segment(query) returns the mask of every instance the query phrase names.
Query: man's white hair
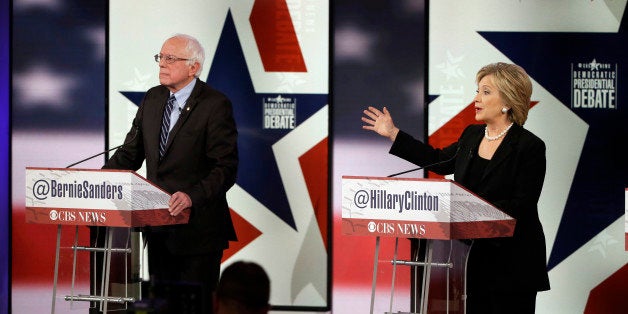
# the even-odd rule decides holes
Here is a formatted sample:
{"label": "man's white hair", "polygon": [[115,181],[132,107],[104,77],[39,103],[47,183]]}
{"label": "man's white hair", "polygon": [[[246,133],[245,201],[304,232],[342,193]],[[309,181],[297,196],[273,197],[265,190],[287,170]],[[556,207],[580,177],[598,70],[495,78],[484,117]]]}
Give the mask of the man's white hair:
{"label": "man's white hair", "polygon": [[185,49],[189,54],[189,60],[187,62],[188,65],[193,65],[195,61],[199,63],[199,67],[196,73],[195,72],[195,77],[198,78],[202,72],[205,55],[204,49],[198,40],[192,36],[185,34],[174,34],[170,39],[176,38],[185,40],[187,42]]}

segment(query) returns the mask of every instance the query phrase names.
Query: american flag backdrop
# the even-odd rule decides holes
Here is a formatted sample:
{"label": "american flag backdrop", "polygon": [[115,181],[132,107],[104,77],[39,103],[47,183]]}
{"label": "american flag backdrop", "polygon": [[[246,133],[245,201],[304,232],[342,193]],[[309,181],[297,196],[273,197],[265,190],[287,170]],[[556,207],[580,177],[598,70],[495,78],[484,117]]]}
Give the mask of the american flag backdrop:
{"label": "american flag backdrop", "polygon": [[[11,163],[11,266],[11,313],[33,313],[50,312],[52,301],[56,230],[54,225],[25,224],[24,206],[25,194],[25,170],[26,166],[63,167],[104,150],[105,102],[105,62],[106,4],[100,1],[58,0],[36,1],[11,1]],[[79,165],[84,168],[100,168],[105,160],[102,156]],[[88,234],[87,229],[82,227],[80,239],[85,240]],[[63,254],[65,265],[71,265],[72,260]],[[88,273],[89,265],[78,269],[83,273]],[[67,313],[70,306],[56,308]],[[63,276],[62,285],[67,284],[67,276]]]}

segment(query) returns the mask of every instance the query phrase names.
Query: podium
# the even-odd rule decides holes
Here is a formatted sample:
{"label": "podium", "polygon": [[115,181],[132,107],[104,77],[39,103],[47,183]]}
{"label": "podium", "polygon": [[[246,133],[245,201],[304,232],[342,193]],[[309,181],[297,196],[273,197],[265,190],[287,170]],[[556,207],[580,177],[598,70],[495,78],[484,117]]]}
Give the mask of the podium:
{"label": "podium", "polygon": [[[380,237],[420,239],[418,243],[425,242],[421,259],[418,255],[410,261],[396,260],[397,246],[393,261],[393,287],[391,291],[391,303],[389,313],[392,313],[392,302],[396,264],[423,268],[419,301],[414,303],[413,313],[422,314],[437,312],[450,313],[464,313],[466,293],[466,260],[471,247],[458,240],[468,240],[480,238],[512,237],[516,220],[452,180],[351,176],[342,176],[342,233],[346,235],[359,235],[376,237],[371,304],[371,314],[373,309]],[[435,243],[446,247],[442,262],[435,259],[437,251]],[[430,295],[430,286],[444,286],[444,293]],[[444,269],[444,275],[434,276],[436,269]]]}
{"label": "podium", "polygon": [[[76,230],[73,243],[69,248],[73,255],[72,277],[70,294],[64,297],[67,302],[86,301],[98,304],[100,312],[108,312],[108,303],[125,304],[135,302],[142,296],[129,295],[126,259],[125,257],[123,295],[110,295],[110,279],[113,254],[128,255],[134,253],[132,247],[141,248],[141,245],[131,245],[129,236],[121,248],[113,246],[114,230],[124,229],[130,234],[132,227],[159,226],[188,223],[189,217],[189,210],[174,217],[167,211],[170,195],[133,171],[121,170],[50,168],[26,167],[25,215],[27,223],[46,224],[54,224],[58,226],[55,252],[54,281],[51,313],[55,314],[61,245],[61,232],[63,226],[75,226]],[[77,265],[77,255],[79,251],[91,252],[96,260],[96,254],[102,254],[102,276],[99,287],[97,280],[91,280],[91,291],[100,291],[98,295],[74,295]],[[104,247],[78,246],[78,226],[104,227],[105,232]],[[139,253],[135,252],[135,258],[140,259]]]}

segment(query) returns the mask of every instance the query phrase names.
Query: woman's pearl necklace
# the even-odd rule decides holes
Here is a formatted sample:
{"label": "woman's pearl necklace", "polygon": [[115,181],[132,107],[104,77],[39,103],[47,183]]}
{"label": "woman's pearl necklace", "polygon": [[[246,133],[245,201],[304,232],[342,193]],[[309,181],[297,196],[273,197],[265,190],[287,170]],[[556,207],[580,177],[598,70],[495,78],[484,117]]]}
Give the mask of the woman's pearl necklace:
{"label": "woman's pearl necklace", "polygon": [[485,136],[485,138],[489,141],[494,141],[499,139],[505,135],[512,126],[514,124],[511,122],[509,126],[508,126],[499,134],[497,136],[491,137],[488,134],[488,126],[485,127],[485,132],[484,130]]}

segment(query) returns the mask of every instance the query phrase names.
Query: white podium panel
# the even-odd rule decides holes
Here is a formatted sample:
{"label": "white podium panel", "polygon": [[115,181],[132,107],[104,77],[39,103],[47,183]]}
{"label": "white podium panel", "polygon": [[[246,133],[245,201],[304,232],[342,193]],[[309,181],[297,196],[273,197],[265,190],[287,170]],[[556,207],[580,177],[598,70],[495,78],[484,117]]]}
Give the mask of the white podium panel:
{"label": "white podium panel", "polygon": [[444,179],[422,179],[343,176],[342,181],[342,228],[343,234],[432,239],[464,239],[502,237],[512,236],[516,220],[453,181]]}
{"label": "white podium panel", "polygon": [[126,227],[156,226],[187,223],[189,218],[189,211],[185,211],[175,217],[171,216],[167,210],[170,195],[133,171],[121,170],[33,168],[29,167],[26,171],[26,192],[25,196],[26,222],[45,224],[80,225]]}

